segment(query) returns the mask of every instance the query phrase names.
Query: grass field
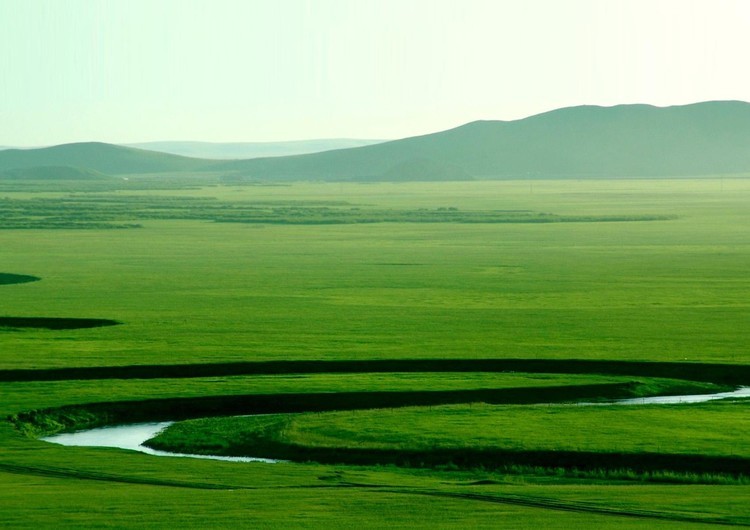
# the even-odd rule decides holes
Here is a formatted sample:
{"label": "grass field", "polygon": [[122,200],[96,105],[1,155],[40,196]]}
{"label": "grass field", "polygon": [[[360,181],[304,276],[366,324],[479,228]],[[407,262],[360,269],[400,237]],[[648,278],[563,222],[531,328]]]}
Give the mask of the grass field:
{"label": "grass field", "polygon": [[[154,448],[183,453],[284,457],[299,461],[312,460],[339,463],[363,463],[380,464],[405,461],[421,465],[434,464],[495,469],[521,462],[580,469],[629,468],[640,472],[652,470],[748,474],[750,469],[744,461],[750,456],[747,401],[718,403],[650,406],[508,405],[476,404],[285,415],[266,415],[246,417],[210,418],[177,423],[147,443]],[[584,453],[584,457],[574,459],[572,453]]]}
{"label": "grass field", "polygon": [[[262,361],[480,360],[485,359],[621,361],[726,365],[725,374],[743,374],[748,364],[750,301],[750,178],[374,184],[303,183],[283,186],[183,186],[133,190],[78,192],[72,204],[89,203],[125,229],[86,226],[0,229],[0,317],[4,319],[105,319],[119,325],[80,329],[51,329],[13,325],[0,327],[0,411],[7,417],[34,410],[91,403],[126,402],[136,411],[141,400],[189,399],[192,407],[205,397],[255,395],[465,391],[612,385],[646,384],[650,391],[667,392],[645,374],[516,374],[470,371],[355,373],[231,373],[232,366]],[[652,484],[637,476],[578,476],[526,470],[412,468],[388,465],[238,464],[154,457],[110,449],[60,447],[29,438],[8,421],[0,423],[0,524],[7,527],[73,526],[220,527],[361,527],[675,528],[750,524],[749,487],[739,481],[716,484]],[[454,445],[481,437],[483,447],[497,447],[498,432],[472,433],[471,420],[495,418],[497,409],[514,418],[513,443],[523,448],[604,452],[615,449],[611,436],[584,436],[600,424],[632,441],[628,452],[651,451],[630,438],[646,414],[661,430],[671,424],[675,443],[696,455],[747,456],[745,404],[705,404],[684,415],[704,429],[679,428],[681,409],[560,408],[555,420],[526,413],[523,407],[454,404],[448,407],[313,414],[300,426],[300,436],[337,427],[345,418],[350,440],[367,421],[403,439],[406,447],[417,438],[406,426],[435,425],[432,442],[448,437]],[[71,196],[70,191],[4,191],[3,213],[33,221],[35,209]],[[563,417],[588,444],[541,445],[531,434]],[[307,222],[215,222],[255,207],[282,214],[303,210]],[[576,222],[480,222],[496,211],[526,211]],[[69,376],[43,381],[27,374],[62,368],[99,368],[108,378]],[[170,365],[205,365],[206,371],[220,363],[239,363],[202,377],[164,377]],[[345,204],[348,222],[321,223],[319,213],[333,204]],[[642,433],[664,453],[670,434]],[[168,218],[155,218],[153,205],[172,203]],[[148,378],[127,376],[133,365],[152,371]],[[450,410],[461,410],[462,427],[449,426]],[[405,219],[403,212],[429,213],[429,219]],[[122,209],[107,208],[115,198]]]}
{"label": "grass field", "polygon": [[[428,449],[432,447],[461,448],[493,448],[559,450],[653,452],[667,450],[673,453],[748,456],[750,449],[747,439],[747,403],[728,403],[694,404],[696,405],[608,407],[561,405],[496,406],[483,404],[433,407],[429,408],[416,407],[350,412],[335,412],[320,414],[274,415],[234,419],[215,418],[178,423],[159,438],[202,431],[195,439],[236,426],[243,426],[246,433],[271,429],[285,441],[318,447],[344,447],[350,443],[362,448],[385,449]],[[235,437],[241,438],[240,430]]]}

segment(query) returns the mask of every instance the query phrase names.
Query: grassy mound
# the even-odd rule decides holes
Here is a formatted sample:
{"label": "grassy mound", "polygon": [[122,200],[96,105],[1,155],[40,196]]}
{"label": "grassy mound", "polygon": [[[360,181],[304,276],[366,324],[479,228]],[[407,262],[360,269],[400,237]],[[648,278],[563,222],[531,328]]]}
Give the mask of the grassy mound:
{"label": "grassy mound", "polygon": [[35,149],[11,149],[0,152],[0,171],[49,166],[62,166],[82,168],[96,172],[112,175],[196,170],[208,165],[208,161],[97,142],[88,142],[84,143],[74,143]]}
{"label": "grassy mound", "polygon": [[631,383],[606,383],[602,384],[484,389],[422,390],[307,392],[213,395],[197,397],[158,398],[144,400],[106,401],[23,412],[10,416],[18,429],[33,436],[62,431],[70,431],[107,425],[237,415],[334,411],[415,406],[430,406],[478,402],[524,404],[541,402],[561,402],[628,397],[639,394],[633,390],[638,386]]}
{"label": "grassy mound", "polygon": [[638,472],[659,470],[750,475],[750,430],[745,420],[750,402],[663,406],[613,406],[609,407],[564,405],[499,406],[482,404],[332,412],[328,413],[204,419],[178,423],[148,442],[148,446],[169,451],[205,454],[242,455],[351,464],[449,465],[492,468],[513,465],[591,469],[632,469]]}
{"label": "grassy mound", "polygon": [[[199,379],[183,384],[183,391],[176,390],[173,379],[151,380],[120,380],[103,388],[95,380],[87,384],[72,381],[67,385],[88,397],[79,404],[32,410],[11,415],[11,420],[18,429],[32,436],[37,436],[113,424],[237,415],[334,411],[472,403],[477,402],[505,404],[561,403],[680,393],[710,393],[726,389],[718,385],[659,379],[647,379],[637,382],[620,377],[588,375],[498,373],[452,373],[422,374],[388,373],[364,374],[312,374],[289,376],[209,378]],[[54,402],[55,384],[41,381],[35,384],[36,392],[45,392]],[[156,399],[147,399],[155,395],[162,396]],[[59,390],[64,397],[67,389]]]}

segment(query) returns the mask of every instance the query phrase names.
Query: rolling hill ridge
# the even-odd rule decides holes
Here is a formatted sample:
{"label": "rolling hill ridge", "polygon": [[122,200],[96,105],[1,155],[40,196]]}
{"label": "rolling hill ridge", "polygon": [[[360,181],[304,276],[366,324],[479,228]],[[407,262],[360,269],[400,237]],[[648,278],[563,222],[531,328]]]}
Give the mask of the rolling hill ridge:
{"label": "rolling hill ridge", "polygon": [[274,179],[300,179],[411,180],[415,175],[399,174],[398,166],[411,166],[415,160],[428,161],[431,166],[450,166],[452,173],[481,178],[514,178],[692,176],[750,172],[750,102],[726,101],[662,108],[645,105],[624,105],[613,107],[586,106],[565,108],[515,121],[477,121],[447,131],[352,149],[273,159],[257,159],[227,163],[219,167],[245,171],[259,178]]}
{"label": "rolling hill ridge", "polygon": [[75,143],[35,149],[11,149],[0,151],[0,171],[15,170],[42,167],[74,167],[111,175],[195,171],[215,162],[144,150],[96,142],[87,143]]}
{"label": "rolling hill ridge", "polygon": [[259,181],[338,180],[366,181],[465,180],[476,178],[671,177],[750,173],[750,103],[737,101],[714,101],[681,106],[622,105],[611,107],[585,106],[564,108],[514,121],[476,121],[447,131],[358,147],[291,156],[257,158],[242,160],[208,160],[100,143],[82,143],[35,149],[0,151],[0,171],[41,166],[68,166],[88,169],[110,175],[149,173],[212,171]]}
{"label": "rolling hill ridge", "polygon": [[383,142],[383,140],[355,139],[318,139],[316,140],[303,140],[276,142],[232,142],[228,143],[175,141],[149,142],[132,144],[127,144],[124,146],[196,158],[215,159],[247,159],[251,158],[287,156],[314,153],[331,150],[364,146]]}
{"label": "rolling hill ridge", "polygon": [[0,171],[0,179],[19,180],[23,179],[34,180],[105,180],[111,177],[95,170],[78,168],[69,166],[33,166],[35,167],[18,168]]}

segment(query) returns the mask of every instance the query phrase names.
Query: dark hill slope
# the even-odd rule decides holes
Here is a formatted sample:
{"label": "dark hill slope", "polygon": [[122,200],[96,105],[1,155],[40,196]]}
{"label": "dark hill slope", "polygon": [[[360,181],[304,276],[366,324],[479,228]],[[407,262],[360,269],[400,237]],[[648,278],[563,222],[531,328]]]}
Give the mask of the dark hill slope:
{"label": "dark hill slope", "polygon": [[19,168],[0,171],[0,180],[6,179],[13,180],[104,180],[113,178],[98,171],[67,166],[38,166],[40,167]]}
{"label": "dark hill slope", "polygon": [[220,164],[216,168],[241,171],[253,177],[271,179],[396,179],[400,169],[418,164],[436,168],[444,165],[450,168],[449,173],[479,177],[656,176],[691,176],[750,171],[750,103],[723,101],[662,108],[645,105],[624,105],[613,107],[582,106],[561,109],[515,121],[480,121],[442,132],[364,147],[306,155],[227,162]]}
{"label": "dark hill slope", "polygon": [[89,143],[77,143],[37,149],[11,149],[0,152],[0,171],[46,166],[63,166],[83,168],[111,175],[191,171],[199,170],[208,165],[216,162],[119,146],[104,143],[93,142]]}

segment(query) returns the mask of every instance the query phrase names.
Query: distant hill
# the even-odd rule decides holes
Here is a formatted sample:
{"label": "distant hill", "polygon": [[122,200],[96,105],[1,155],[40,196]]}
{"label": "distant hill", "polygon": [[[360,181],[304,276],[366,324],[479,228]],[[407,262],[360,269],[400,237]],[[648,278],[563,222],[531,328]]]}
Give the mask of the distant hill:
{"label": "distant hill", "polygon": [[442,132],[365,146],[301,155],[226,161],[201,159],[101,143],[70,144],[40,149],[0,151],[0,170],[46,166],[69,166],[89,169],[109,175],[194,171],[218,171],[226,182],[313,180],[375,180],[398,181],[427,180],[464,180],[474,178],[663,177],[694,176],[750,172],[750,103],[735,101],[719,101],[661,108],[647,105],[623,105],[611,107],[585,106],[565,108],[514,121],[480,121]]}
{"label": "distant hill", "polygon": [[195,171],[215,162],[178,156],[174,155],[95,142],[89,143],[76,143],[36,149],[11,149],[0,151],[0,171],[48,166],[63,166],[84,168],[110,175],[171,172]]}
{"label": "distant hill", "polygon": [[447,131],[357,148],[289,157],[227,162],[216,166],[221,169],[239,171],[251,177],[274,180],[317,179],[331,180],[399,179],[399,169],[419,161],[434,168],[449,167],[449,172],[480,178],[683,176],[735,173],[750,171],[750,103],[734,101],[720,101],[662,108],[646,105],[623,105],[612,107],[584,106],[565,108],[515,121],[478,121]]}
{"label": "distant hill", "polygon": [[286,156],[365,146],[383,142],[383,140],[343,139],[321,139],[317,140],[309,140],[278,142],[253,142],[219,143],[180,141],[150,142],[125,145],[131,147],[191,157],[211,159],[245,159],[261,157],[267,157]]}
{"label": "distant hill", "polygon": [[112,177],[97,171],[89,169],[66,166],[40,166],[36,167],[11,169],[0,171],[0,180],[6,179],[27,180],[65,180],[69,181],[78,180],[94,180],[111,179]]}

